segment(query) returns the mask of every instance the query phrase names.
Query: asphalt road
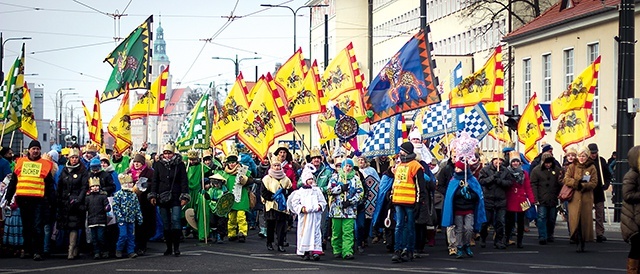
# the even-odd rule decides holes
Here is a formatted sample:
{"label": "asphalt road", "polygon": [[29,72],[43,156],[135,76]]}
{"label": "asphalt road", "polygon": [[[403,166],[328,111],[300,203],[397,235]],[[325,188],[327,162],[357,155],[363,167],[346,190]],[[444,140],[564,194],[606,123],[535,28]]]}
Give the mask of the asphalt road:
{"label": "asphalt road", "polygon": [[66,254],[55,254],[50,258],[40,262],[35,262],[30,259],[5,258],[0,260],[0,272],[17,273],[25,272],[76,273],[151,272],[167,273],[171,272],[198,273],[246,273],[259,272],[282,273],[334,273],[338,272],[359,273],[415,272],[424,273],[582,273],[621,273],[625,271],[627,254],[630,247],[621,240],[620,234],[615,228],[620,224],[612,224],[605,235],[610,239],[604,243],[587,243],[585,253],[575,253],[575,245],[569,244],[565,225],[561,223],[556,232],[556,242],[543,246],[537,244],[537,230],[533,226],[530,232],[525,234],[524,249],[518,249],[512,246],[505,250],[492,249],[490,241],[487,248],[474,247],[475,258],[456,259],[447,255],[447,251],[442,233],[438,235],[436,246],[427,249],[428,255],[410,262],[395,264],[391,263],[390,256],[382,244],[370,245],[363,254],[356,254],[355,260],[334,259],[330,251],[318,261],[302,261],[295,253],[295,233],[290,231],[288,238],[292,244],[285,253],[266,250],[265,240],[258,237],[256,231],[251,231],[246,243],[228,242],[224,244],[204,245],[193,239],[187,239],[181,246],[182,256],[177,258],[172,256],[163,256],[164,243],[150,243],[147,255],[133,259],[118,259],[96,260],[87,257],[71,261],[66,260]]}

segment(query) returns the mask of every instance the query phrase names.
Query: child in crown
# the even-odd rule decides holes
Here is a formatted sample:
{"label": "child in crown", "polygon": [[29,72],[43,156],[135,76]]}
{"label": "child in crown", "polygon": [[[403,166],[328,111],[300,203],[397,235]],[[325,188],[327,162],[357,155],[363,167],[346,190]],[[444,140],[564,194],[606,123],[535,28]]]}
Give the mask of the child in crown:
{"label": "child in crown", "polygon": [[135,252],[135,242],[134,229],[136,221],[140,224],[144,223],[137,195],[132,191],[134,184],[131,175],[127,174],[120,174],[118,177],[122,186],[121,190],[117,191],[114,196],[113,210],[119,230],[119,236],[116,248],[116,257],[122,259],[126,244],[126,253],[129,258],[134,258],[138,256]]}

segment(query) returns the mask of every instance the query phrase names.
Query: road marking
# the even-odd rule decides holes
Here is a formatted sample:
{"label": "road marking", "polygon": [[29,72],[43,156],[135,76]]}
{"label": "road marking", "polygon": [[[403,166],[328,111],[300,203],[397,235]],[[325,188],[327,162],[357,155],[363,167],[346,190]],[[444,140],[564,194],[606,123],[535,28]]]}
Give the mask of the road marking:
{"label": "road marking", "polygon": [[[532,268],[556,268],[569,269],[567,268],[574,269],[589,269],[607,271],[624,271],[627,269],[611,268],[600,267],[592,266],[569,266],[561,265],[539,264],[522,263],[503,261],[495,261],[487,260],[483,258],[482,260],[473,261],[476,263],[496,264],[507,265],[514,265],[527,267]],[[459,259],[437,258],[433,259],[455,262],[459,262]]]}
{"label": "road marking", "polygon": [[504,251],[502,252],[481,252],[479,253],[484,255],[497,254],[509,254],[507,255],[516,254],[537,254],[540,252],[538,251]]}
{"label": "road marking", "polygon": [[[88,263],[69,265],[49,267],[44,268],[26,269],[16,270],[7,273],[13,273],[34,272],[42,272],[50,270],[59,270],[90,266],[106,264],[117,263],[122,262],[122,260],[108,260],[106,261],[94,262]],[[158,253],[154,255],[150,254],[142,257],[138,257],[137,260],[151,258],[164,256],[162,253]]]}
{"label": "road marking", "polygon": [[182,270],[178,270],[160,269],[115,269],[116,272],[182,272]]}
{"label": "road marking", "polygon": [[274,268],[270,269],[253,269],[251,270],[255,272],[266,271],[316,271],[321,269],[319,268]]}
{"label": "road marking", "polygon": [[250,256],[259,257],[273,257],[276,255],[272,254],[250,254]]}

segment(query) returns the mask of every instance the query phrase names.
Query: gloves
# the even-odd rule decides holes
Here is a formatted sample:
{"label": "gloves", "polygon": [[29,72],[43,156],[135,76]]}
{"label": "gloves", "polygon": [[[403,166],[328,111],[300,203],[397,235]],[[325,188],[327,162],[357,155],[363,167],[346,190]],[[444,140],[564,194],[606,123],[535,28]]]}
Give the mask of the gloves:
{"label": "gloves", "polygon": [[342,191],[343,192],[347,192],[349,188],[349,185],[347,184],[343,184],[341,185]]}
{"label": "gloves", "polygon": [[350,201],[347,200],[342,202],[342,206],[343,208],[347,208],[351,206],[352,205]]}

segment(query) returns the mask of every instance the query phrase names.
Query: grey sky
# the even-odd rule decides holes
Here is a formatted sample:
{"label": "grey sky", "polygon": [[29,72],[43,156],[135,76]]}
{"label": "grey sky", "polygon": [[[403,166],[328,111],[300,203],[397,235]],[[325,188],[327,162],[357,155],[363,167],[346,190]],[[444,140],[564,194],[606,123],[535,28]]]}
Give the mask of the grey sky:
{"label": "grey sky", "polygon": [[[73,86],[90,109],[92,107],[95,90],[103,91],[112,69],[110,65],[101,61],[117,46],[113,39],[117,30],[114,19],[95,10],[112,14],[126,10],[120,20],[120,37],[125,37],[150,14],[154,15],[153,33],[161,21],[164,30],[167,54],[171,62],[170,72],[173,77],[173,88],[178,87],[177,80],[184,86],[198,84],[234,82],[234,64],[227,60],[211,60],[212,56],[235,58],[236,53],[241,58],[260,56],[262,60],[249,60],[239,63],[246,80],[253,81],[255,77],[255,65],[259,66],[259,74],[272,71],[276,62],[284,62],[292,54],[293,34],[293,13],[286,8],[264,8],[259,4],[281,4],[296,8],[305,4],[306,0],[275,1],[261,0],[185,0],[181,1],[163,0],[111,0],[107,1],[93,0],[0,0],[0,30],[5,38],[29,36],[33,39],[26,41],[25,73],[35,73],[39,75],[25,77],[28,82],[45,85],[45,118],[55,119],[54,99],[56,90]],[[300,9],[297,25],[297,44],[302,47],[304,53],[308,52],[309,9]],[[5,73],[18,55],[22,41],[8,41],[5,45],[3,68]],[[115,113],[118,103],[115,99],[102,104],[103,118],[107,122]],[[238,17],[224,27],[231,12]],[[199,40],[213,37],[211,44]],[[71,103],[75,108],[81,103]],[[66,96],[68,100],[77,99]]]}

